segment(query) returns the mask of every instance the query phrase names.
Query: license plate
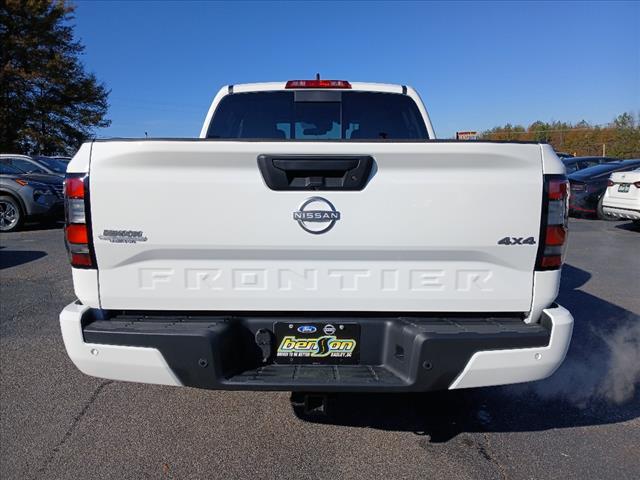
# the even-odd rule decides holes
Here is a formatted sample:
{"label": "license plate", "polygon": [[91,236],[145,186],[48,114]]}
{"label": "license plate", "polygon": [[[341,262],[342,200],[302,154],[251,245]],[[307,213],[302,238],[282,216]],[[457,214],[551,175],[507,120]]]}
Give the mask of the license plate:
{"label": "license plate", "polygon": [[629,192],[630,188],[630,184],[625,183],[621,183],[618,188],[618,192],[622,193],[626,193]]}
{"label": "license plate", "polygon": [[274,326],[277,348],[275,362],[281,364],[355,364],[359,362],[360,334],[360,325],[355,323],[320,323],[316,322],[308,323],[296,323],[276,322]]}

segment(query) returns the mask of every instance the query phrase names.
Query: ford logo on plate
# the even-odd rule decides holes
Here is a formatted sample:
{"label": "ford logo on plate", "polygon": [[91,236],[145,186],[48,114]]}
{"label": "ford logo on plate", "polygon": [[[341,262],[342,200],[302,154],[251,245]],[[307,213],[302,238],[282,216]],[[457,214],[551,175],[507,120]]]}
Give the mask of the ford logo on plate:
{"label": "ford logo on plate", "polygon": [[307,325],[302,325],[304,326],[299,326],[297,329],[298,332],[303,333],[315,333],[317,329],[316,328],[315,326]]}

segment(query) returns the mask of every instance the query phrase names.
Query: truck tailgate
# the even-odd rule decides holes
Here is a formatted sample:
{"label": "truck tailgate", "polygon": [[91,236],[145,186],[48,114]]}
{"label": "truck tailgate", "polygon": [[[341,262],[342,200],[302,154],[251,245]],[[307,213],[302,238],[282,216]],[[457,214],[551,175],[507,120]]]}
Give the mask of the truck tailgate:
{"label": "truck tailgate", "polygon": [[[105,309],[255,311],[318,311],[525,312],[531,308],[534,269],[540,225],[542,190],[542,165],[540,145],[461,142],[386,143],[382,142],[238,142],[195,140],[162,140],[154,141],[97,141],[93,144],[90,165],[91,223],[98,269],[100,304]],[[370,179],[362,190],[274,191],[267,186],[258,166],[258,155],[298,155],[370,156],[375,160]],[[334,206],[333,227],[321,235],[310,233],[293,217],[308,198],[318,196]],[[533,238],[536,243],[501,242],[504,237]],[[310,210],[331,212],[325,201],[317,201]],[[313,228],[330,223],[305,223]]]}

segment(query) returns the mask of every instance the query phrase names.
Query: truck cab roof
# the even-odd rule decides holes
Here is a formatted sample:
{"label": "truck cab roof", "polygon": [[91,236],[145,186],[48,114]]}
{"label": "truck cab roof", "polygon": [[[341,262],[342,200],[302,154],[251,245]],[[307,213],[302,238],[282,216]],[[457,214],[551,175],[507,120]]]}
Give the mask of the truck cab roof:
{"label": "truck cab roof", "polygon": [[[414,91],[412,88],[404,85],[382,83],[360,82],[348,82],[351,87],[342,89],[347,90],[366,91],[388,93],[406,93],[410,89]],[[227,85],[221,90],[230,90],[234,93],[238,93],[264,91],[285,90],[287,85],[288,81],[277,81],[275,82],[263,82],[255,83],[233,84]]]}
{"label": "truck cab roof", "polygon": [[[413,100],[424,122],[429,139],[436,139],[436,135],[428,113],[417,91],[411,87],[404,85],[380,83],[336,81],[332,82],[343,82],[349,86],[344,88],[300,87],[290,87],[291,82],[301,82],[297,80],[294,81],[265,82],[259,83],[231,84],[223,86],[214,97],[203,124],[199,137],[206,138],[212,119],[217,108],[224,97],[234,94],[262,92],[285,91],[346,91],[382,93],[406,95]],[[305,80],[305,82],[313,82],[313,80]]]}

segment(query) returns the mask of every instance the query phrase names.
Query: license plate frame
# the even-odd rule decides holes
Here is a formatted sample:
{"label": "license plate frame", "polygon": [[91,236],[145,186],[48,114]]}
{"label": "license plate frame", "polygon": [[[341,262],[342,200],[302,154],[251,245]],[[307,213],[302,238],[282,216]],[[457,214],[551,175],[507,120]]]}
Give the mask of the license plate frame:
{"label": "license plate frame", "polygon": [[311,364],[326,365],[354,365],[359,363],[360,357],[360,339],[361,329],[359,324],[354,322],[275,322],[273,328],[276,341],[276,350],[274,362],[278,364],[302,364],[307,365]]}

